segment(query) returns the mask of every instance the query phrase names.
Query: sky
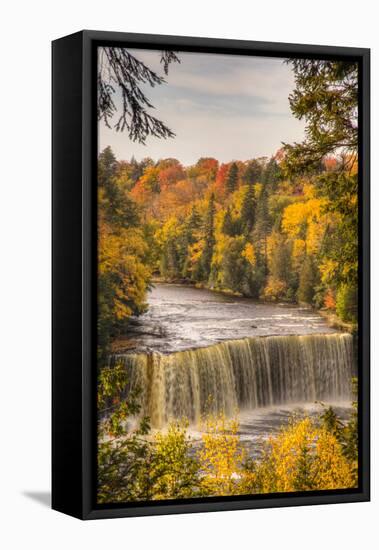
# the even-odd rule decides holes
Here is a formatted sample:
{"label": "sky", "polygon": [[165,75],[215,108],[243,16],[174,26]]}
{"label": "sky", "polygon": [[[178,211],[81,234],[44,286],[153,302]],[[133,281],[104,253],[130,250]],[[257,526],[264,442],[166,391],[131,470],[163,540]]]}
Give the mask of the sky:
{"label": "sky", "polygon": [[[182,52],[178,52],[180,63],[171,63],[165,84],[153,87],[145,87],[144,91],[155,108],[150,112],[165,123],[176,135],[166,140],[148,136],[145,146],[132,142],[126,133],[107,128],[102,121],[99,127],[99,151],[110,144],[118,160],[128,160],[133,156],[138,160],[148,156],[156,160],[169,157],[177,158],[185,167],[194,164],[201,157],[213,157],[222,162],[241,160],[274,155],[283,142],[301,141],[304,136],[304,124],[293,117],[290,110],[288,96],[294,88],[294,79],[290,65],[285,64],[283,59],[258,57]],[[160,61],[160,52],[156,51],[129,49],[132,54],[164,77]]]}

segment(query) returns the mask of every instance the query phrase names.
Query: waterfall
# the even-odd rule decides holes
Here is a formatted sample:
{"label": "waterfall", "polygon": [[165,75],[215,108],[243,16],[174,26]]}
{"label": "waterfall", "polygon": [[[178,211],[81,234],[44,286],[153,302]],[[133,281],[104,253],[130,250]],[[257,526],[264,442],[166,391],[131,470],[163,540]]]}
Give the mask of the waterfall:
{"label": "waterfall", "polygon": [[185,417],[196,422],[209,406],[215,411],[223,411],[227,414],[234,414],[237,409],[252,409],[279,404],[310,402],[317,400],[334,401],[351,399],[351,379],[354,374],[353,338],[350,334],[338,334],[258,337],[227,341],[210,346],[165,355],[157,353],[117,355],[114,359],[123,363],[129,374],[129,388],[141,390],[142,412],[150,417],[153,427],[162,427],[169,419]]}

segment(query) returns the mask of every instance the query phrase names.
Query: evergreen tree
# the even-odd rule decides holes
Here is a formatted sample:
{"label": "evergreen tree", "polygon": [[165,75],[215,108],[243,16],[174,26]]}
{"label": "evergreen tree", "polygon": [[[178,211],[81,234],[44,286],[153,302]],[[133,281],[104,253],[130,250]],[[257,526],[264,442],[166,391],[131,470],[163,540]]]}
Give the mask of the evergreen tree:
{"label": "evergreen tree", "polygon": [[350,322],[356,322],[358,313],[358,294],[355,286],[352,285],[342,284],[339,288],[337,292],[336,311],[338,315],[343,321]]}
{"label": "evergreen tree", "polygon": [[238,167],[237,163],[233,162],[230,167],[227,177],[226,182],[226,188],[228,192],[228,193],[232,193],[237,189],[238,183]]}
{"label": "evergreen tree", "polygon": [[98,158],[98,181],[99,193],[98,200],[99,212],[104,218],[104,220],[112,225],[113,230],[124,228],[137,226],[140,222],[140,218],[138,208],[136,204],[131,198],[128,192],[117,183],[116,178],[118,167],[118,163],[110,146],[107,146],[100,154]]}
{"label": "evergreen tree", "polygon": [[341,153],[356,156],[358,144],[358,111],[357,107],[358,89],[358,62],[344,60],[339,61],[311,59],[294,59],[287,62],[292,65],[295,79],[296,87],[289,97],[291,110],[294,116],[300,120],[304,120],[306,124],[305,134],[306,138],[303,142],[292,145],[286,144],[284,148],[286,169],[292,174],[296,174],[318,170],[320,163],[326,156]]}
{"label": "evergreen tree", "polygon": [[185,236],[187,247],[195,243],[197,234],[201,227],[201,217],[195,205],[192,205],[191,212],[186,222]]}
{"label": "evergreen tree", "polygon": [[228,206],[225,212],[225,213],[222,226],[222,231],[225,235],[232,236],[234,235],[234,224],[232,219],[231,212],[229,206]]}
{"label": "evergreen tree", "polygon": [[196,280],[201,279],[200,272],[193,272],[191,262],[189,247],[196,243],[199,237],[199,233],[201,229],[201,217],[195,205],[193,205],[190,214],[185,221],[185,229],[183,233],[183,244],[182,248],[183,254],[181,258],[182,268],[182,276]]}
{"label": "evergreen tree", "polygon": [[290,248],[284,236],[280,235],[278,239],[277,245],[273,251],[272,256],[270,263],[270,272],[274,279],[279,280],[283,282],[288,283],[291,275],[291,253]]}
{"label": "evergreen tree", "polygon": [[215,244],[214,226],[215,210],[215,198],[213,193],[212,193],[209,200],[208,207],[205,218],[204,229],[204,242],[205,242],[201,260],[202,275],[204,280],[208,280],[210,275],[213,252]]}
{"label": "evergreen tree", "polygon": [[299,302],[304,302],[308,304],[313,304],[315,293],[315,289],[317,285],[318,281],[318,277],[317,268],[314,260],[312,256],[308,255],[305,259],[302,266],[300,273],[298,293],[298,298]]}
{"label": "evergreen tree", "polygon": [[246,184],[253,184],[253,185],[261,181],[262,175],[262,167],[260,163],[255,159],[249,162],[247,166],[246,170],[244,174],[243,179]]}
{"label": "evergreen tree", "polygon": [[130,163],[130,177],[133,182],[133,186],[136,184],[139,179],[143,174],[144,166],[135,159],[134,154],[131,158]]}
{"label": "evergreen tree", "polygon": [[256,221],[253,234],[255,245],[258,251],[264,274],[267,275],[267,237],[270,231],[271,226],[268,205],[268,195],[267,188],[263,187],[257,201],[256,210]]}
{"label": "evergreen tree", "polygon": [[253,185],[251,182],[248,185],[242,201],[240,218],[241,224],[241,228],[244,235],[248,236],[253,228],[255,220],[255,213],[256,203],[254,190]]}
{"label": "evergreen tree", "polygon": [[172,238],[169,238],[166,243],[163,253],[161,264],[161,272],[164,277],[172,280],[176,279],[179,275],[180,269],[179,260],[179,256],[177,248],[176,243]]}
{"label": "evergreen tree", "polygon": [[274,193],[281,178],[281,170],[276,160],[272,157],[269,162],[268,162],[263,174],[262,182],[265,186],[265,187],[269,189],[270,193]]}
{"label": "evergreen tree", "polygon": [[112,179],[116,176],[118,163],[114,154],[110,146],[108,146],[98,155],[98,187],[108,187],[111,185]]}
{"label": "evergreen tree", "polygon": [[262,256],[258,250],[255,254],[256,257],[255,266],[247,265],[246,270],[245,276],[242,287],[242,291],[244,295],[257,299],[259,299],[263,287],[265,283],[265,277],[266,275],[264,263]]}
{"label": "evergreen tree", "polygon": [[229,245],[223,256],[221,264],[221,279],[223,287],[239,293],[243,291],[248,266],[246,261],[243,257],[242,254],[245,244],[245,240],[241,235],[230,240]]}

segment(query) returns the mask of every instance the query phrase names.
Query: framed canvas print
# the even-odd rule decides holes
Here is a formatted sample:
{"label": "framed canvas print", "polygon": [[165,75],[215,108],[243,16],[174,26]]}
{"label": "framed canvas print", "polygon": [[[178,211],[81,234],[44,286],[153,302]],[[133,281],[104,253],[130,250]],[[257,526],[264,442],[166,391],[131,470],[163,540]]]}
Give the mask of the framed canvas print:
{"label": "framed canvas print", "polygon": [[365,501],[369,496],[369,49],[84,31],[53,42],[53,508],[83,519]]}

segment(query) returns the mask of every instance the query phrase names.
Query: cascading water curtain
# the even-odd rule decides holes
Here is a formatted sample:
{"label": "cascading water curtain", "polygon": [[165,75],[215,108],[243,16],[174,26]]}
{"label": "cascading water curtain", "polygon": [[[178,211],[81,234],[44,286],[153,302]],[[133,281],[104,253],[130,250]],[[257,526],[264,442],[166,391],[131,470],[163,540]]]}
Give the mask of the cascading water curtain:
{"label": "cascading water curtain", "polygon": [[310,402],[317,400],[341,401],[351,399],[351,380],[354,375],[354,361],[353,338],[350,334],[327,334],[300,336],[277,336],[228,341],[208,347],[165,355],[156,353],[146,354],[126,354],[116,358],[124,363],[128,372],[130,389],[140,388],[143,414],[150,416],[153,427],[159,428],[165,425],[169,419],[184,417],[195,423],[209,409],[231,415],[238,409],[252,409],[279,404]]}

